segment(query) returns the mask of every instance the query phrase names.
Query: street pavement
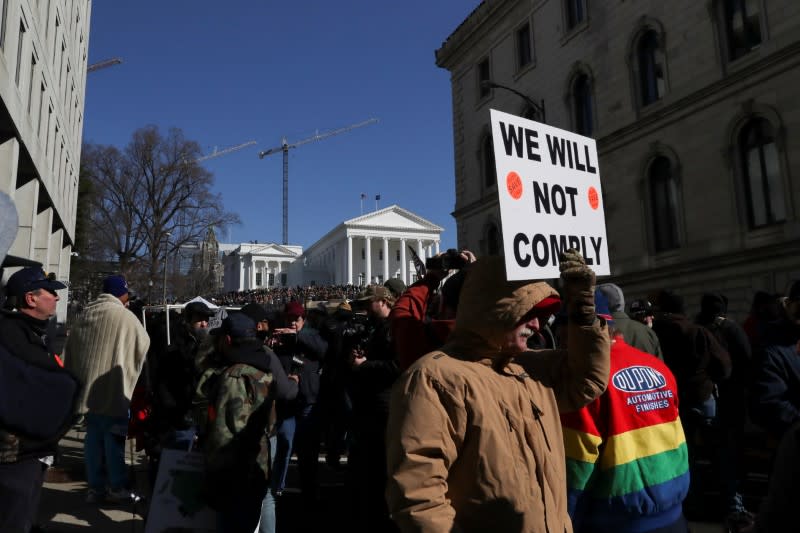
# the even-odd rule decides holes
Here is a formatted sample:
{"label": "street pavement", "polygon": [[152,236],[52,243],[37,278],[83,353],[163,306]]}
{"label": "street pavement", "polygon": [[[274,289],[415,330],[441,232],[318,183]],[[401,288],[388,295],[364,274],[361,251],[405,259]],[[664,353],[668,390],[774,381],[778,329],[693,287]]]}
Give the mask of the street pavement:
{"label": "street pavement", "polygon": [[[147,503],[115,505],[105,503],[91,504],[85,502],[87,486],[85,479],[83,456],[84,431],[71,430],[60,443],[61,453],[56,467],[49,470],[40,501],[39,524],[51,533],[70,533],[91,530],[106,533],[144,533]],[[346,464],[333,469],[321,461],[321,500],[311,509],[305,507],[297,486],[296,465],[292,463],[287,482],[287,489],[277,502],[278,533],[288,533],[348,529],[351,515],[345,488]],[[146,460],[143,454],[133,452],[132,441],[128,441],[127,461],[131,468],[132,483],[140,492],[149,497]],[[721,524],[710,522],[692,522],[691,533],[726,533]]]}

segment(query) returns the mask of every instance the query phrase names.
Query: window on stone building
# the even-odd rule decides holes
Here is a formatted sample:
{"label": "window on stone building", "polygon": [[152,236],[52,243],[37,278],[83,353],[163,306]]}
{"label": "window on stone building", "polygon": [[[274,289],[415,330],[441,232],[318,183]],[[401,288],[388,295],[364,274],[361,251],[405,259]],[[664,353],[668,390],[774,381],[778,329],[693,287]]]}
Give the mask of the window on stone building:
{"label": "window on stone building", "polygon": [[379,250],[379,260],[382,261],[383,259],[383,250]]}
{"label": "window on stone building", "polygon": [[488,86],[484,85],[484,82],[491,80],[489,58],[485,58],[478,64],[477,71],[477,78],[479,99],[486,98],[490,94],[491,90]]}
{"label": "window on stone building", "polygon": [[658,33],[652,29],[645,32],[638,41],[637,52],[638,79],[641,105],[646,106],[662,98],[665,92],[664,63]]}
{"label": "window on stone building", "polygon": [[401,259],[400,254],[401,256],[401,253],[399,249],[397,250],[396,251],[396,261],[400,261]]}
{"label": "window on stone building", "polygon": [[26,29],[24,23],[20,22],[19,30],[19,34],[17,46],[16,64],[15,77],[15,84],[19,87],[20,80],[22,67],[22,61],[23,49],[25,38]]}
{"label": "window on stone building", "polygon": [[31,58],[28,89],[28,101],[27,112],[29,116],[33,107],[33,103],[36,94],[35,89],[35,78],[36,66],[37,62],[35,53],[31,55]]}
{"label": "window on stone building", "polygon": [[484,186],[487,188],[494,187],[497,183],[494,151],[491,133],[487,133],[483,139],[481,147],[481,159],[483,172]]}
{"label": "window on stone building", "polygon": [[526,23],[516,31],[516,49],[517,69],[519,70],[529,65],[532,61],[532,41],[531,37],[530,24]]}
{"label": "window on stone building", "polygon": [[648,170],[649,188],[651,200],[651,209],[650,218],[653,230],[653,243],[655,252],[661,252],[680,247],[678,229],[678,185],[677,180],[673,173],[672,165],[669,159],[663,156],[658,156],[651,163]]}
{"label": "window on stone building", "polygon": [[566,25],[568,31],[574,28],[586,19],[586,0],[564,0]]}
{"label": "window on stone building", "polygon": [[758,47],[762,41],[760,6],[760,0],[724,0],[722,5],[724,30],[729,60],[735,60],[747,54]]}
{"label": "window on stone building", "polygon": [[778,151],[776,146],[774,130],[770,122],[763,118],[755,118],[746,124],[739,134],[739,147],[745,191],[748,205],[749,226],[755,228],[784,221],[786,217],[785,205],[783,199]]}
{"label": "window on stone building", "polygon": [[262,273],[260,272],[256,272],[255,277],[255,285],[258,286],[262,286]]}
{"label": "window on stone building", "polygon": [[275,277],[274,273],[269,273],[268,276],[268,285],[269,287],[273,287],[275,284]]}
{"label": "window on stone building", "polygon": [[362,260],[365,260],[365,250],[363,247],[361,250],[361,256]]}
{"label": "window on stone building", "polygon": [[288,281],[287,273],[281,273],[280,276],[280,280],[281,286],[287,286],[287,279]]}
{"label": "window on stone building", "polygon": [[8,0],[0,0],[0,48],[5,48],[6,26],[7,11],[8,5]]}
{"label": "window on stone building", "polygon": [[575,132],[581,135],[591,136],[594,130],[593,117],[593,99],[590,79],[587,74],[583,73],[577,76],[573,82],[572,89],[572,99],[574,116]]}

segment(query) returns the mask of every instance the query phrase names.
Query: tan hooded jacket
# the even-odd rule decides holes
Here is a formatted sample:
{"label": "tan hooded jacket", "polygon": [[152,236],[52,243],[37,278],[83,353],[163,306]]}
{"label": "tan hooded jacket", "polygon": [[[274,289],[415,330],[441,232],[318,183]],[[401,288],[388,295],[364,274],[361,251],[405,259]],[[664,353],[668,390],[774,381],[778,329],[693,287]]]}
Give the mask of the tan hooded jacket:
{"label": "tan hooded jacket", "polygon": [[547,297],[558,295],[547,283],[506,282],[502,258],[483,258],[474,264],[462,290],[454,333],[442,350],[426,354],[398,379],[393,389],[387,435],[388,471],[387,499],[393,519],[403,532],[491,531],[569,533],[572,529],[567,510],[564,451],[559,412],[578,409],[603,393],[608,380],[610,342],[605,324],[597,320],[591,327],[568,326],[568,350],[545,350],[520,353],[513,360],[502,352],[503,338],[530,309]]}

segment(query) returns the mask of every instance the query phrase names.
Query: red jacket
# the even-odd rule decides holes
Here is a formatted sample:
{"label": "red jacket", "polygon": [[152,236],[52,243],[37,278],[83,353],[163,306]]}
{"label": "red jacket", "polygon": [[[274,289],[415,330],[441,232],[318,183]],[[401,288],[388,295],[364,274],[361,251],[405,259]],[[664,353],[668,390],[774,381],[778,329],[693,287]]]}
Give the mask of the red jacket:
{"label": "red jacket", "polygon": [[418,359],[424,355],[441,347],[452,332],[455,324],[455,320],[431,320],[426,322],[426,313],[430,296],[438,285],[438,281],[423,278],[410,286],[398,299],[393,307],[390,316],[391,335],[393,340],[401,371],[405,370]]}

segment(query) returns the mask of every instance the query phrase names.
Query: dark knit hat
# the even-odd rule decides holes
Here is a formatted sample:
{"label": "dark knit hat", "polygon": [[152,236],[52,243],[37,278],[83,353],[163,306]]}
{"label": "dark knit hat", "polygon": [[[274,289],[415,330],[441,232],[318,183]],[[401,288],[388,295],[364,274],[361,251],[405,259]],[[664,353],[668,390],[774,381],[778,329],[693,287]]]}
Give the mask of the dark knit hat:
{"label": "dark knit hat", "polygon": [[256,322],[245,314],[240,312],[231,312],[222,322],[221,326],[210,331],[211,335],[227,335],[234,339],[239,338],[256,338]]}
{"label": "dark knit hat", "polygon": [[654,304],[659,311],[667,313],[682,314],[684,313],[684,299],[673,291],[668,289],[663,289],[657,295]]}
{"label": "dark knit hat", "polygon": [[295,301],[290,301],[285,305],[284,309],[284,313],[286,316],[291,318],[302,317],[304,318],[306,315],[306,311],[304,307],[301,302]]}
{"label": "dark knit hat", "polygon": [[716,292],[710,292],[703,295],[701,299],[701,311],[704,315],[715,316],[724,315],[727,311],[728,299],[723,294]]}
{"label": "dark knit hat", "polygon": [[199,301],[194,301],[189,303],[184,306],[183,313],[188,319],[195,315],[201,316],[209,318],[216,315],[216,312],[203,303]]}
{"label": "dark knit hat", "polygon": [[246,315],[256,322],[269,321],[269,316],[266,310],[262,305],[255,303],[248,303],[240,309],[240,312]]}
{"label": "dark knit hat", "polygon": [[104,279],[103,286],[103,293],[107,293],[119,298],[129,292],[127,281],[122,275],[111,275]]}

